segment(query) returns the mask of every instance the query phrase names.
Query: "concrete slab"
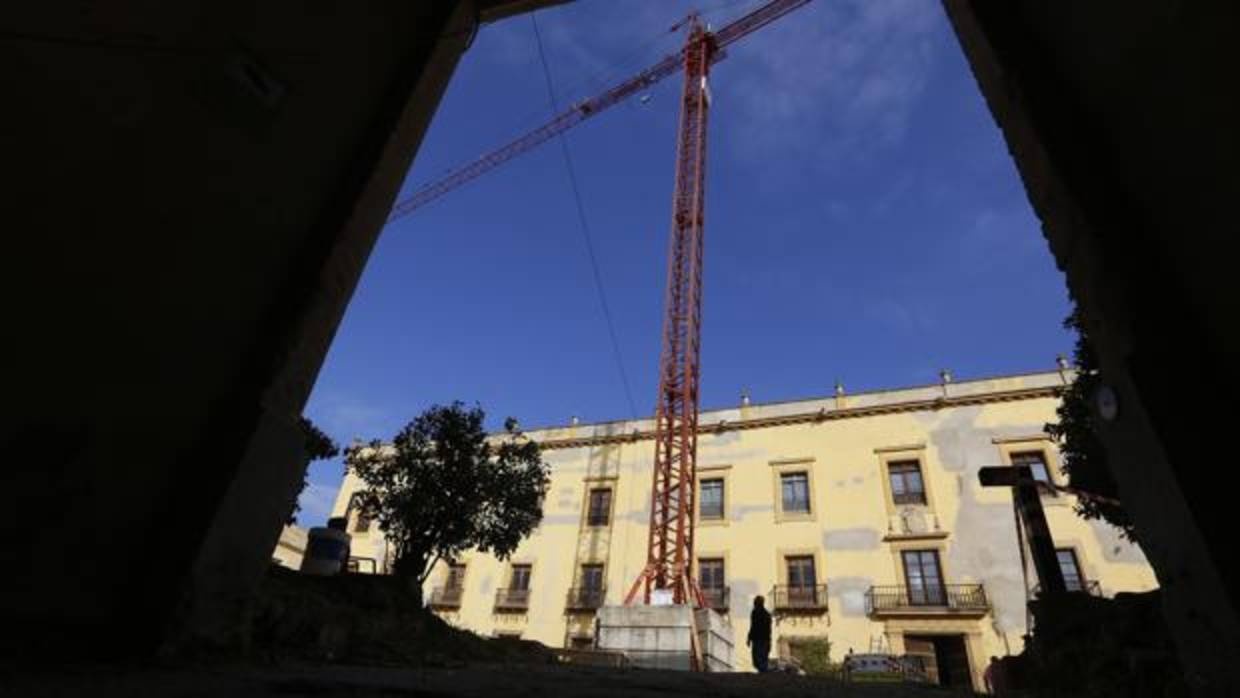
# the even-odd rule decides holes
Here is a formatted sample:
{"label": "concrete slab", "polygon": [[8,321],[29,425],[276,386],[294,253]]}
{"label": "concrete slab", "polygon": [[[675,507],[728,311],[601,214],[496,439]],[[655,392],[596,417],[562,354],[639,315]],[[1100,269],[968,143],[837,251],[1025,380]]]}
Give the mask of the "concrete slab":
{"label": "concrete slab", "polygon": [[698,609],[685,605],[668,605],[664,606],[605,606],[597,612],[598,625],[597,644],[600,649],[623,652],[634,666],[688,671],[692,668],[692,639],[695,631],[707,671],[724,672],[732,670],[733,631],[726,618],[709,609]]}

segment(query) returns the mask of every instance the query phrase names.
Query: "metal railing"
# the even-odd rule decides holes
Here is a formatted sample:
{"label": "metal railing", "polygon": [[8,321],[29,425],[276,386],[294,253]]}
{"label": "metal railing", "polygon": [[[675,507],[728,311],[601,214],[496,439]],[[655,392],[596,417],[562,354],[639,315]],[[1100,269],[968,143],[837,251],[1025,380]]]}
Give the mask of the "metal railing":
{"label": "metal railing", "polygon": [[601,588],[587,587],[575,587],[568,590],[566,604],[566,608],[572,610],[591,610],[596,609],[602,606],[605,598],[605,589]]}
{"label": "metal railing", "polygon": [[928,586],[910,589],[906,586],[873,586],[866,592],[867,613],[874,614],[901,612],[973,612],[984,613],[990,608],[983,584],[950,584],[944,585]]}
{"label": "metal railing", "polygon": [[460,608],[464,588],[451,586],[442,586],[433,588],[430,600],[430,606],[433,608]]}
{"label": "metal railing", "polygon": [[725,610],[729,608],[730,592],[730,587],[725,586],[721,587],[702,587],[701,590],[703,596],[709,607],[718,610]]}
{"label": "metal railing", "polygon": [[[1082,580],[1076,588],[1069,586],[1068,589],[1069,593],[1076,592],[1078,593],[1083,592],[1092,596],[1099,597],[1103,597],[1102,590],[1100,584],[1097,580]],[[1035,597],[1041,594],[1041,584],[1035,584],[1030,593]]]}
{"label": "metal railing", "polygon": [[770,595],[772,607],[776,610],[804,610],[808,611],[827,610],[827,584],[797,586],[779,585],[772,588]]}
{"label": "metal railing", "polygon": [[524,610],[528,608],[530,592],[528,588],[521,589],[517,588],[501,588],[496,591],[495,606],[495,610]]}
{"label": "metal railing", "polygon": [[924,492],[920,491],[914,491],[897,494],[893,494],[893,502],[897,505],[926,505],[926,498]]}

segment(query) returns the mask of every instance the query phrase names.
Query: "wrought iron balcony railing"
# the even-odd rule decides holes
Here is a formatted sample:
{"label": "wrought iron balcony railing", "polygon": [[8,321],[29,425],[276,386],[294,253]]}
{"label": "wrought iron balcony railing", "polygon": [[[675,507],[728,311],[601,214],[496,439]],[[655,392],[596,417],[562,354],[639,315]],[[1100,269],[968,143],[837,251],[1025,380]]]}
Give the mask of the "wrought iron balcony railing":
{"label": "wrought iron balcony railing", "polygon": [[730,594],[730,587],[725,586],[721,587],[702,587],[701,590],[704,598],[711,608],[718,610],[725,610],[729,608]]}
{"label": "wrought iron balcony railing", "polygon": [[567,596],[566,608],[572,610],[593,610],[602,606],[605,598],[605,589],[601,588],[587,587],[575,587],[569,589]]}
{"label": "wrought iron balcony railing", "polygon": [[983,614],[990,609],[989,602],[982,584],[951,584],[910,588],[906,586],[873,586],[866,593],[867,612],[872,615],[908,613],[924,614],[928,613]]}
{"label": "wrought iron balcony railing", "polygon": [[780,585],[774,586],[770,594],[772,607],[775,611],[825,611],[827,607],[827,584],[796,586]]}
{"label": "wrought iron balcony railing", "polygon": [[442,609],[455,608],[460,608],[463,591],[462,587],[446,586],[436,587],[432,590],[430,602],[430,607]]}
{"label": "wrought iron balcony railing", "polygon": [[519,611],[528,609],[530,592],[528,588],[523,589],[513,588],[501,588],[497,589],[494,609],[498,611]]}
{"label": "wrought iron balcony railing", "polygon": [[[1067,591],[1072,592],[1083,592],[1095,597],[1104,597],[1098,580],[1084,580],[1074,585],[1069,583],[1067,586]],[[1031,590],[1031,594],[1036,597],[1041,594],[1041,584],[1036,584]]]}
{"label": "wrought iron balcony railing", "polygon": [[896,505],[926,505],[926,500],[924,492],[914,491],[902,493],[892,495],[893,501]]}

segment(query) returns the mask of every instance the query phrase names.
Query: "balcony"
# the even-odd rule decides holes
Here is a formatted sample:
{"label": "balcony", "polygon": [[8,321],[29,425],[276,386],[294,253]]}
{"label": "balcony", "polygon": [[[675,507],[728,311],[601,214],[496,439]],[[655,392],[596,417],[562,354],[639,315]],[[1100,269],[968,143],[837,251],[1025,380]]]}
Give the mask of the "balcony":
{"label": "balcony", "polygon": [[701,588],[701,593],[709,607],[716,610],[723,611],[729,609],[730,591],[730,587],[725,586],[721,587],[705,587]]}
{"label": "balcony", "polygon": [[497,612],[510,611],[524,612],[528,609],[530,592],[528,588],[524,589],[510,588],[499,588],[496,593],[495,604],[494,608]]}
{"label": "balcony", "polygon": [[595,610],[602,606],[605,598],[605,592],[604,588],[584,587],[569,588],[566,603],[566,609],[574,611],[590,611]]}
{"label": "balcony", "polygon": [[983,584],[955,584],[953,585],[933,586],[910,590],[905,586],[873,586],[866,593],[867,613],[872,616],[933,616],[937,615],[956,616],[981,616],[986,614],[990,608]]}
{"label": "balcony", "polygon": [[777,612],[790,612],[819,613],[827,611],[827,584],[814,585],[793,586],[779,585],[775,586],[770,593],[772,608]]}
{"label": "balcony", "polygon": [[[1071,585],[1068,586],[1068,593],[1076,592],[1077,593],[1083,592],[1089,595],[1101,598],[1103,594],[1098,580],[1084,580],[1079,582],[1075,587]],[[1033,597],[1041,596],[1041,584],[1037,584],[1030,590]]]}
{"label": "balcony", "polygon": [[463,591],[461,587],[450,587],[435,587],[432,591],[430,602],[430,607],[434,609],[455,609],[460,608]]}

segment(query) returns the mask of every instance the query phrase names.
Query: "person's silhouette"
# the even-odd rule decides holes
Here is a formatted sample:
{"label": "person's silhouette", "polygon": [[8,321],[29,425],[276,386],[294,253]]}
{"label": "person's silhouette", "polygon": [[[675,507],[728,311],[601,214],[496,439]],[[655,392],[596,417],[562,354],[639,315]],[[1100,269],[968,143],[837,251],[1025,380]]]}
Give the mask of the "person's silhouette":
{"label": "person's silhouette", "polygon": [[995,656],[991,656],[989,664],[984,671],[983,677],[986,690],[993,695],[998,696],[1006,695],[1006,677],[1004,673],[1004,666],[1001,660]]}
{"label": "person's silhouette", "polygon": [[764,597],[759,595],[755,597],[751,614],[747,643],[751,648],[754,668],[760,673],[767,672],[771,638],[771,617],[764,607]]}

